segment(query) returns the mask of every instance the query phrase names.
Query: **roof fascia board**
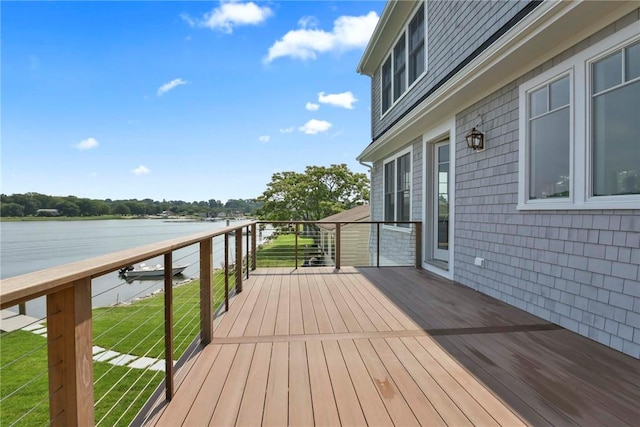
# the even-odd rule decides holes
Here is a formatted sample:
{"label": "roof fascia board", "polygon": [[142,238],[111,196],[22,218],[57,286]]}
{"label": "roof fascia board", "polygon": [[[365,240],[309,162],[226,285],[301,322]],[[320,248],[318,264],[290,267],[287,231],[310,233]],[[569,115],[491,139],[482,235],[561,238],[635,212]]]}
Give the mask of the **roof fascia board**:
{"label": "roof fascia board", "polygon": [[413,1],[393,0],[387,3],[361,58],[356,70],[360,74],[373,76],[377,68],[389,51],[393,42],[403,28],[415,4]]}
{"label": "roof fascia board", "polygon": [[[637,2],[594,2],[590,1],[576,2],[545,1],[487,49],[409,113],[393,127],[363,150],[356,160],[370,162],[383,158],[407,142],[419,136],[424,128],[433,125],[473,104],[489,94],[512,81],[528,70],[534,68],[596,31],[603,28],[617,18],[637,8]],[[601,17],[579,31],[565,21],[579,17],[583,19],[593,16]],[[551,50],[548,43],[541,44],[537,55],[531,56],[528,49],[535,45],[532,41],[542,39],[548,40],[553,34],[556,41]]]}

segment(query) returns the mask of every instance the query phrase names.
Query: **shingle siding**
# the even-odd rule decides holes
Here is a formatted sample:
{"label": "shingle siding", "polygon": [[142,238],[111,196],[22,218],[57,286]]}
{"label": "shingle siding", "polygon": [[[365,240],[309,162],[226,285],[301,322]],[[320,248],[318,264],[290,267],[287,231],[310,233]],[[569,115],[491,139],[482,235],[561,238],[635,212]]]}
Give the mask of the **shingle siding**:
{"label": "shingle siding", "polygon": [[[496,1],[442,0],[434,1],[428,0],[426,5],[427,9],[427,72],[381,119],[380,74],[380,67],[372,78],[372,134],[374,139],[438,82],[458,65],[463,60],[528,4],[529,0],[500,0]],[[469,28],[478,28],[482,31],[469,31]]]}
{"label": "shingle siding", "polygon": [[[588,210],[520,211],[516,210],[518,191],[518,107],[519,85],[608,35],[640,19],[640,12],[636,11],[511,83],[456,116],[455,225],[455,280],[640,359],[640,210]],[[479,114],[483,121],[482,128],[486,135],[485,151],[477,152],[467,149],[463,135],[476,124]],[[474,266],[474,257],[485,258],[484,267]]]}

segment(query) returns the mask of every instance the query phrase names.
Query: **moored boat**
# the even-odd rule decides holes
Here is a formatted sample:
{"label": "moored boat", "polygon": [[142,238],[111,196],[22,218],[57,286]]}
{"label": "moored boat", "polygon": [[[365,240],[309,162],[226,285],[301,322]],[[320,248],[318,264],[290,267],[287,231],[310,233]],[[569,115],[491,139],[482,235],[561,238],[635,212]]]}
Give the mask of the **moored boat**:
{"label": "moored boat", "polygon": [[[153,266],[149,266],[143,263],[136,267],[130,266],[123,268],[119,271],[120,275],[126,278],[130,279],[154,277],[160,277],[164,276],[164,268],[161,264],[157,264]],[[183,265],[176,265],[172,267],[172,276],[180,274],[188,267],[188,263]]]}

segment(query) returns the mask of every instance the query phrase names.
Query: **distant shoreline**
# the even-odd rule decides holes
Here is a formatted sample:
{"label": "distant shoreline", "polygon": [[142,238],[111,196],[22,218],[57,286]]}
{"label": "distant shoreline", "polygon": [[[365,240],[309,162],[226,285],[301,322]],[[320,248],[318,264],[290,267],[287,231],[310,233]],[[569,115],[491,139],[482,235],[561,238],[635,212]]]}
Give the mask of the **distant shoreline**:
{"label": "distant shoreline", "polygon": [[[111,215],[105,215],[101,216],[70,217],[61,216],[49,217],[41,216],[43,217],[0,217],[0,222],[29,222],[52,221],[81,221],[104,220],[126,220],[149,219],[156,219],[154,218],[149,218],[145,216],[133,216]],[[190,216],[189,219],[193,219]]]}

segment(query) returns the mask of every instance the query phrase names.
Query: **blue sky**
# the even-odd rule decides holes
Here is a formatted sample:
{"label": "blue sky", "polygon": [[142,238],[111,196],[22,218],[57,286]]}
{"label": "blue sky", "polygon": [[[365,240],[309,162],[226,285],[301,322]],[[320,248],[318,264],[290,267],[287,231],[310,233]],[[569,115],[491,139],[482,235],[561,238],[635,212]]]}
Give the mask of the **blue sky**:
{"label": "blue sky", "polygon": [[385,3],[381,1],[168,2],[164,1],[120,2],[1,2],[2,73],[1,192],[7,194],[31,192],[105,199],[145,198],[188,201],[256,197],[264,191],[274,172],[287,170],[302,171],[306,166],[345,163],[355,172],[367,171],[354,159],[370,141],[370,79],[354,72]]}

